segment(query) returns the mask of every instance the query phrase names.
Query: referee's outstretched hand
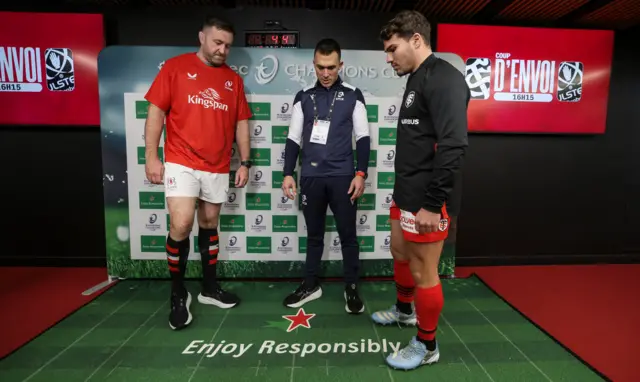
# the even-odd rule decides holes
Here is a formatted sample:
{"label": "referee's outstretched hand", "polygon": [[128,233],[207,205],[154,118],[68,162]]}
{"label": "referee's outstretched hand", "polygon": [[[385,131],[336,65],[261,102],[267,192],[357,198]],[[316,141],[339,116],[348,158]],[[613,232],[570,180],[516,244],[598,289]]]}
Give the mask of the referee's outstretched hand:
{"label": "referee's outstretched hand", "polygon": [[291,176],[285,176],[283,180],[282,187],[283,192],[285,196],[292,200],[295,199],[296,193],[297,195],[296,184],[295,179]]}
{"label": "referee's outstretched hand", "polygon": [[364,179],[360,176],[355,176],[350,185],[348,192],[351,196],[350,200],[351,198],[352,203],[364,193],[365,187],[365,183]]}

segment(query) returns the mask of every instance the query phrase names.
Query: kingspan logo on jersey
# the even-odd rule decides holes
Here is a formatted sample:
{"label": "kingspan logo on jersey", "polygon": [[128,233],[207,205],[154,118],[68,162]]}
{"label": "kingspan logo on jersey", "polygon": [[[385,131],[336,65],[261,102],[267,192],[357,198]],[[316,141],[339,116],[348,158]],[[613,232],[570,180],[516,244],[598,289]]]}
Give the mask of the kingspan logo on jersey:
{"label": "kingspan logo on jersey", "polygon": [[555,99],[561,102],[578,102],[581,98],[584,66],[581,62],[527,59],[513,56],[509,53],[496,53],[495,59],[479,57],[471,57],[466,60],[465,78],[471,92],[471,100],[486,100],[491,97],[497,101],[524,102],[551,102]]}
{"label": "kingspan logo on jersey", "polygon": [[200,105],[206,109],[210,109],[228,111],[228,105],[221,102],[222,99],[216,90],[212,88],[208,88],[195,95],[188,95],[188,103],[193,104]]}
{"label": "kingspan logo on jersey", "polygon": [[75,90],[75,77],[73,55],[72,50],[68,48],[46,48],[43,53],[40,47],[0,47],[0,91],[7,92],[41,92],[44,84],[49,91],[60,92],[66,92]]}

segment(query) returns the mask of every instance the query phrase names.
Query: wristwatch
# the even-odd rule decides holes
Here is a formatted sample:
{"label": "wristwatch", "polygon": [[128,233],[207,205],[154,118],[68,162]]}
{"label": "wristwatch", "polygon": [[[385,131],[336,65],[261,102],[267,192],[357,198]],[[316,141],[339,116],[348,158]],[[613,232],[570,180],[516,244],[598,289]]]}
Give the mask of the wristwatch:
{"label": "wristwatch", "polygon": [[251,168],[252,164],[253,163],[249,160],[245,160],[247,161],[241,161],[241,166],[244,166],[248,168],[248,169]]}
{"label": "wristwatch", "polygon": [[368,174],[362,171],[357,171],[356,174],[356,176],[360,176],[364,178],[366,180],[368,176]]}

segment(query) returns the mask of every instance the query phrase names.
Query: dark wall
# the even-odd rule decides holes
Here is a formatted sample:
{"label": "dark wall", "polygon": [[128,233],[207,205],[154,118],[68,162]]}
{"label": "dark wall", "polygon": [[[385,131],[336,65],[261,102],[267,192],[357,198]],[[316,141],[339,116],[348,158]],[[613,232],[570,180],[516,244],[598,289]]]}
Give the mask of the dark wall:
{"label": "dark wall", "polygon": [[[470,140],[470,146],[463,178],[463,195],[457,247],[460,262],[476,260],[486,263],[519,263],[593,261],[637,261],[640,250],[640,201],[640,183],[639,179],[640,152],[632,150],[640,138],[640,113],[637,92],[640,87],[640,77],[637,73],[633,47],[640,35],[637,30],[616,34],[609,102],[606,134],[597,136],[513,136],[473,135]],[[594,46],[594,54],[598,54],[598,47]]]}
{"label": "dark wall", "polygon": [[[632,145],[639,140],[640,111],[635,107],[640,80],[633,70],[633,46],[640,33],[627,31],[616,35],[607,133],[602,136],[587,137],[567,136],[518,136],[472,135],[462,183],[463,196],[459,223],[457,256],[459,265],[482,264],[637,261],[640,257],[640,203],[635,196],[640,194],[640,178],[634,175],[640,162],[640,154],[632,152]],[[38,128],[2,126],[0,130],[0,158],[5,165],[0,190],[5,212],[0,237],[4,249],[0,253],[6,264],[63,263],[69,265],[104,264],[105,252],[100,135],[99,128]],[[261,29],[266,19],[280,20],[287,28],[300,30],[302,48],[313,48],[317,40],[324,37],[336,37],[345,49],[381,49],[377,34],[381,24],[391,16],[383,14],[256,8],[221,12],[236,24],[238,30]],[[105,10],[107,44],[138,45],[195,45],[203,9],[157,10],[152,9],[119,11]],[[242,46],[241,33],[235,45]]]}

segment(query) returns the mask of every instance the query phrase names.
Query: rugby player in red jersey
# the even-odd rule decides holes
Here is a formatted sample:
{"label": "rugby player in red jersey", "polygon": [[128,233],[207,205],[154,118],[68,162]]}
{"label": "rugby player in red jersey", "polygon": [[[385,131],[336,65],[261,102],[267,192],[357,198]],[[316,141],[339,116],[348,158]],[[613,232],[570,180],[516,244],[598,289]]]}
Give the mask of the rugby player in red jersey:
{"label": "rugby player in red jersey", "polygon": [[[225,308],[235,307],[240,301],[237,296],[222,289],[216,279],[216,267],[219,251],[218,221],[222,203],[226,200],[228,192],[232,143],[236,140],[241,158],[241,168],[236,172],[235,185],[242,188],[247,182],[250,163],[250,139],[248,122],[251,112],[245,97],[243,79],[227,65],[226,60],[235,35],[232,24],[216,18],[207,18],[199,34],[200,47],[197,52],[182,54],[166,60],[145,96],[150,105],[145,127],[146,179],[155,184],[164,184],[170,219],[170,226],[166,244],[168,267],[172,279],[170,327],[175,330],[183,328],[191,323],[192,315],[190,311],[191,295],[185,287],[184,278],[190,247],[190,234],[196,213],[197,200],[198,241],[203,271],[202,289],[198,297],[198,302]],[[165,118],[166,124],[165,161],[164,166],[158,156],[158,147]]]}

